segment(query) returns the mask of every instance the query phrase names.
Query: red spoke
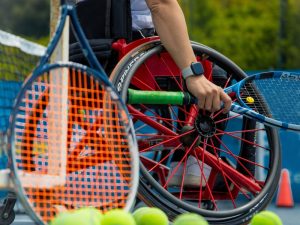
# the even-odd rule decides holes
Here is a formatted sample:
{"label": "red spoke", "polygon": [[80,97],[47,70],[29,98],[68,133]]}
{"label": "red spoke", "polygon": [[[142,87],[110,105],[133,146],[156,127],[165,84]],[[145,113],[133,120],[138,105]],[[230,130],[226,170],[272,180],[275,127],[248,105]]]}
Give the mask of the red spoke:
{"label": "red spoke", "polygon": [[[151,90],[154,91],[154,89],[146,83],[142,81],[138,78],[135,76],[132,78],[132,81],[136,80],[137,81],[141,84],[145,86],[146,88],[143,89],[146,89],[147,88],[147,90]],[[137,87],[141,89],[138,84]]]}
{"label": "red spoke", "polygon": [[182,143],[178,145],[171,151],[162,159],[158,162],[157,162],[155,166],[150,169],[149,172],[150,172],[156,168],[156,167],[161,165],[162,163],[163,162],[168,158],[177,150],[182,147]]}
{"label": "red spoke", "polygon": [[[240,187],[235,181],[235,180],[239,183],[244,187],[247,187],[253,194],[258,193],[261,191],[261,187],[256,183],[255,183],[249,178],[242,174],[241,174],[233,168],[222,161],[218,162],[221,164],[225,173],[226,178],[228,178],[232,183],[238,187]],[[213,169],[214,167],[217,168],[218,170],[222,170],[221,169],[217,164],[218,164],[216,157],[207,152],[202,152],[202,150],[200,150],[201,151],[197,151],[201,154],[205,154],[207,159],[207,164],[211,166]],[[199,146],[198,148],[197,146],[196,150],[199,150]],[[226,175],[229,174],[231,175]]]}
{"label": "red spoke", "polygon": [[[238,159],[254,165],[255,165],[264,169],[269,170],[269,168],[265,167],[264,166],[254,162],[241,157],[240,156],[236,156]],[[219,151],[229,155],[231,154],[227,151],[217,147],[214,145],[207,144],[207,146],[214,148]],[[200,143],[203,143],[201,140]]]}
{"label": "red spoke", "polygon": [[[206,187],[209,193],[210,197],[213,202],[215,209],[217,209],[217,206],[216,201],[213,196],[212,191],[208,184],[208,182],[203,171],[204,167],[204,154],[202,154],[201,167],[201,178],[199,194],[198,203],[198,207],[201,208],[202,194],[202,176],[204,179],[204,181],[206,185]],[[204,153],[206,150],[207,143],[207,139],[205,139],[203,143],[203,148],[201,148]],[[199,159],[198,154],[195,154],[196,158],[197,158],[198,166],[200,167]],[[195,149],[194,151],[196,151]]]}
{"label": "red spoke", "polygon": [[[219,110],[216,114],[212,113],[211,116],[213,119],[217,117],[219,115],[224,112],[224,108],[220,110]],[[232,99],[233,102],[236,102],[237,100],[237,98]]]}
{"label": "red spoke", "polygon": [[166,188],[167,185],[171,178],[171,177],[175,176],[174,175],[177,171],[179,167],[182,162],[187,156],[190,152],[192,148],[194,148],[196,142],[198,141],[199,137],[197,137],[192,144],[188,149],[183,157],[179,163],[178,161],[178,165],[175,168],[173,172],[169,176],[166,182],[163,187]]}
{"label": "red spoke", "polygon": [[177,133],[168,128],[161,124],[155,121],[139,111],[130,105],[127,106],[130,113],[135,115],[134,119],[138,119],[140,120],[146,124],[147,124],[151,127],[155,129],[161,133],[168,135],[175,136],[177,135]]}
{"label": "red spoke", "polygon": [[[211,139],[212,146],[214,147],[214,151],[218,159],[219,169],[222,173],[224,180],[229,179],[234,185],[235,186],[240,190],[245,197],[249,200],[252,198],[246,193],[245,192],[230,176],[231,175],[226,174],[228,173],[224,171],[218,155],[216,151],[215,150],[215,146],[212,141]],[[227,188],[231,194],[229,186],[227,186]],[[233,200],[233,197],[232,198]]]}
{"label": "red spoke", "polygon": [[216,152],[215,146],[211,138],[210,140],[211,144],[213,147],[216,158],[217,156],[219,166],[221,170],[220,171],[223,177],[223,179],[225,182],[226,187],[231,199],[233,205],[236,209],[236,204],[233,197],[229,186],[226,178],[224,172],[222,165],[220,163],[220,156],[219,158]]}
{"label": "red spoke", "polygon": [[228,132],[217,129],[218,132],[223,132],[223,134],[225,134],[236,139],[240,140],[244,142],[255,146],[266,150],[269,151],[270,151],[270,149],[262,146],[254,142],[252,142],[243,138],[233,135],[232,135],[229,133]]}
{"label": "red spoke", "polygon": [[227,88],[228,87],[230,80],[231,82],[232,75],[230,75],[227,80],[223,88]]}
{"label": "red spoke", "polygon": [[215,137],[222,146],[227,150],[230,155],[236,159],[237,163],[243,167],[243,168],[248,174],[256,183],[258,182],[248,169],[243,165],[240,161],[232,152],[224,142],[216,136]]}
{"label": "red spoke", "polygon": [[[171,119],[162,117],[151,109],[144,105],[141,105],[142,108],[151,113],[155,115],[154,116],[146,115],[144,115],[150,118],[153,118],[162,120],[169,125],[173,127],[173,128],[179,130],[171,123],[167,121],[176,122],[183,122],[183,121]],[[132,114],[133,116],[136,114]]]}
{"label": "red spoke", "polygon": [[[261,131],[265,131],[265,129],[263,128],[259,128],[255,129],[244,130],[232,131],[226,131],[227,134],[232,134],[241,133],[254,132]],[[226,132],[222,130],[222,132],[214,134],[217,135],[222,135]]]}
{"label": "red spoke", "polygon": [[[251,191],[254,193],[257,193],[261,191],[261,187],[256,183],[255,183],[248,177],[240,173],[230,166],[225,163],[226,162],[221,161],[220,163],[222,164],[224,171],[230,175],[229,179],[233,179],[244,187],[246,187]],[[200,151],[197,152],[200,154],[205,154],[207,164],[211,166],[212,168],[217,167],[220,171],[220,169],[217,164],[217,160],[214,155],[206,151],[207,152],[203,152],[200,148]],[[199,150],[200,147],[197,147],[196,150]]]}
{"label": "red spoke", "polygon": [[[268,170],[270,169],[259,164],[248,160],[239,156],[235,156],[239,159],[245,161],[245,162],[250,163],[257,166],[267,170]],[[217,150],[226,154],[230,154],[229,155],[231,154],[227,151],[217,147],[215,145],[205,144],[208,146],[216,149]],[[201,140],[200,143],[203,143]]]}
{"label": "red spoke", "polygon": [[[176,115],[176,113],[171,105],[169,105],[169,107],[171,110],[173,114],[176,118],[180,125],[181,127],[183,125],[183,121],[179,120],[178,115]],[[178,106],[178,108],[179,108],[179,107]]]}
{"label": "red spoke", "polygon": [[163,58],[162,56],[161,58],[162,60],[166,66],[166,67],[168,70],[169,72],[170,70],[171,75],[175,81],[178,86],[178,88],[181,89],[179,90],[183,92],[183,88],[182,85],[179,84],[174,74],[170,69],[169,66],[168,67],[164,59]]}
{"label": "red spoke", "polygon": [[[156,162],[153,160],[142,155],[138,156],[140,157],[140,161],[145,165],[151,165],[149,166],[156,165]],[[162,172],[163,174],[167,174],[166,173],[169,169],[168,167],[162,164],[159,165],[160,169],[159,167],[155,172]]]}
{"label": "red spoke", "polygon": [[157,138],[155,137],[162,138],[167,138],[172,137],[174,136],[166,135],[162,135],[154,133],[154,134],[147,133],[143,134],[144,133],[139,133],[135,135],[137,136],[146,137],[150,137]]}
{"label": "red spoke", "polygon": [[[202,154],[202,160],[201,158],[202,163],[201,168],[201,174],[204,178],[206,184],[206,178],[203,172],[204,164],[204,154]],[[207,145],[207,138],[205,138],[203,144],[203,151],[206,151]],[[201,180],[201,184],[200,184],[202,187],[202,177]]]}
{"label": "red spoke", "polygon": [[185,176],[186,172],[186,168],[187,160],[188,157],[185,157],[184,162],[184,168],[182,176],[182,182],[181,180],[180,190],[179,199],[183,200],[182,199],[182,195],[184,183]]}
{"label": "red spoke", "polygon": [[[159,91],[160,90],[161,90],[160,86],[158,84],[155,79],[154,80],[155,75],[153,75],[148,66],[144,63],[145,66],[147,70],[152,76],[155,84]],[[174,115],[176,115],[172,107],[171,108],[172,112],[173,110]],[[178,120],[179,120],[178,116],[177,119]],[[162,60],[162,57],[161,58]],[[168,69],[169,71],[169,68]],[[170,105],[169,106],[170,108]]]}
{"label": "red spoke", "polygon": [[[161,57],[162,62],[163,62],[166,67],[166,69],[170,72],[171,76],[174,80],[176,83],[178,88],[183,92],[183,86],[180,84],[178,82],[173,72],[167,64],[164,59],[164,57]],[[174,114],[175,116],[176,114],[173,108],[171,106],[171,109]],[[181,127],[183,123],[180,122]]]}
{"label": "red spoke", "polygon": [[139,151],[141,153],[145,152],[152,148],[154,148],[163,144],[179,139],[184,136],[195,131],[194,129],[192,130],[191,130],[182,134],[178,135],[177,135],[174,137],[165,141],[161,142],[157,144],[147,148]]}
{"label": "red spoke", "polygon": [[238,114],[236,115],[222,119],[221,119],[217,121],[215,121],[215,125],[216,124],[226,121],[236,118],[242,115]]}

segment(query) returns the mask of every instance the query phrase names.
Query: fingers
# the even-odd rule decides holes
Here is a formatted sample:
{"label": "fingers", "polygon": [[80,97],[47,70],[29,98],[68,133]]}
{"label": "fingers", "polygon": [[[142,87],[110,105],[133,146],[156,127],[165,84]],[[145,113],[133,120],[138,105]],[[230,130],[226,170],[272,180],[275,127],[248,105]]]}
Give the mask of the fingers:
{"label": "fingers", "polygon": [[222,88],[216,85],[209,81],[203,76],[199,77],[192,77],[188,78],[187,83],[187,87],[190,92],[198,99],[198,108],[212,112],[219,111],[222,106],[224,106],[224,113],[225,113],[229,112],[231,105],[231,98],[226,94]]}
{"label": "fingers", "polygon": [[213,102],[214,96],[211,92],[210,94],[206,96],[205,100],[204,109],[208,111],[212,111]]}
{"label": "fingers", "polygon": [[198,100],[198,108],[212,112],[214,112],[220,110],[221,106],[220,95],[220,91],[218,87],[216,85],[215,87],[209,86],[206,90],[202,91],[197,95],[196,96]]}
{"label": "fingers", "polygon": [[224,111],[222,112],[226,113],[229,112],[231,107],[232,101],[230,97],[222,90],[220,93],[220,97],[222,102],[223,102]]}
{"label": "fingers", "polygon": [[195,95],[197,97],[198,101],[198,106],[200,109],[204,109],[205,108],[206,98],[205,92],[200,92],[199,94]]}
{"label": "fingers", "polygon": [[210,86],[210,88],[207,92],[207,94],[205,98],[205,110],[212,112],[214,112],[220,110],[221,107],[220,94],[221,89],[218,87],[214,85],[215,86]]}
{"label": "fingers", "polygon": [[221,106],[220,94],[219,92],[222,91],[220,87],[218,91],[218,93],[214,96],[213,101],[212,113],[213,112],[220,110]]}

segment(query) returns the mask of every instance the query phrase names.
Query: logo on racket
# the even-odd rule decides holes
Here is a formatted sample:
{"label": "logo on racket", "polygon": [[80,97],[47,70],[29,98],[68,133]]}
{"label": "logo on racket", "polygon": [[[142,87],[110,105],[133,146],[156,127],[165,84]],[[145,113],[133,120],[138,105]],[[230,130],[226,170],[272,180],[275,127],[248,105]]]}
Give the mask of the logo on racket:
{"label": "logo on racket", "polygon": [[292,74],[288,72],[283,72],[281,76],[280,75],[280,79],[283,79],[295,81],[300,81],[300,76],[293,74]]}

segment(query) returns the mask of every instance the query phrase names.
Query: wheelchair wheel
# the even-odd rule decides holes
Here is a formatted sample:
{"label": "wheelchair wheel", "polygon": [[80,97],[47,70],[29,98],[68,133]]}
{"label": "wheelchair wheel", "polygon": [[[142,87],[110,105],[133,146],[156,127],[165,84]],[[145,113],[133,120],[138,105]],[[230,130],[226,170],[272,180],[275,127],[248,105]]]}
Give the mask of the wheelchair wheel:
{"label": "wheelchair wheel", "polygon": [[[233,113],[224,114],[220,111],[213,114],[200,110],[193,106],[151,105],[134,104],[135,105],[127,105],[133,119],[139,146],[141,169],[139,196],[147,205],[158,207],[165,211],[171,221],[179,214],[186,212],[191,212],[200,214],[206,218],[210,224],[243,224],[250,220],[254,214],[266,207],[271,200],[278,185],[281,167],[281,160],[280,145],[277,131],[260,123]],[[128,88],[145,90],[183,91],[186,87],[180,75],[180,71],[160,42],[156,40],[139,46],[126,55],[118,64],[112,73],[111,78],[122,98],[126,101]],[[198,43],[192,42],[195,54],[204,67],[206,77],[216,84],[224,88],[244,78],[246,74],[230,60],[213,49]],[[198,167],[197,185],[190,185],[184,180],[188,178],[188,162],[191,155],[196,160],[193,165]],[[245,94],[257,100],[257,110],[268,110],[254,87],[249,87]],[[205,124],[210,124],[208,132],[203,131],[201,127],[203,120]],[[175,174],[179,180],[178,184],[169,184]],[[176,166],[171,170],[171,163]]]}

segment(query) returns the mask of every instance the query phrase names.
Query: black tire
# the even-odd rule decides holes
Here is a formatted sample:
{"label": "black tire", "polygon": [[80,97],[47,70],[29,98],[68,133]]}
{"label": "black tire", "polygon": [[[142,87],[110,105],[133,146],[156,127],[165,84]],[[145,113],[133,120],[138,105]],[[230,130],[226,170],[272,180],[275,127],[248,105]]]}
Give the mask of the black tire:
{"label": "black tire", "polygon": [[[160,208],[165,211],[171,221],[178,215],[182,213],[189,212],[197,213],[205,217],[210,224],[226,224],[230,225],[239,224],[243,224],[250,220],[259,211],[263,210],[270,202],[277,188],[280,176],[281,166],[281,149],[277,130],[269,127],[264,127],[262,130],[258,129],[252,133],[242,136],[244,144],[240,146],[238,157],[249,157],[244,165],[240,166],[241,162],[240,158],[236,161],[235,168],[238,173],[245,174],[245,168],[248,173],[254,173],[247,176],[256,176],[254,168],[256,164],[256,159],[254,154],[249,154],[252,149],[253,152],[253,146],[259,149],[264,149],[257,144],[256,134],[263,132],[266,138],[267,146],[265,150],[268,154],[266,165],[266,169],[263,169],[264,176],[263,180],[263,184],[257,184],[262,188],[258,193],[252,193],[251,198],[241,205],[235,206],[231,206],[232,208],[221,210],[211,207],[212,201],[201,201],[201,208],[194,205],[193,201],[181,200],[171,193],[159,183],[157,178],[154,174],[149,172],[141,161],[141,173],[139,189],[139,198],[144,201],[147,205]],[[128,88],[133,86],[132,80],[140,66],[144,64],[150,57],[160,57],[165,50],[159,41],[153,41],[135,48],[120,61],[112,73],[111,78],[122,98],[126,101]],[[230,75],[232,77],[231,82],[240,80],[248,75],[229,59],[216,51],[204,45],[192,42],[192,44],[195,54],[201,58],[210,61],[219,68],[227,73],[227,82]],[[243,118],[243,131],[254,129],[258,123],[249,122],[249,119]],[[224,86],[224,81],[216,76],[212,81],[220,86]],[[165,88],[170,91],[170,86]],[[225,178],[227,184],[229,180]],[[140,107],[133,105],[138,109]],[[262,108],[265,108],[262,103]],[[225,123],[224,127],[228,126]],[[259,163],[256,168],[260,166]]]}

